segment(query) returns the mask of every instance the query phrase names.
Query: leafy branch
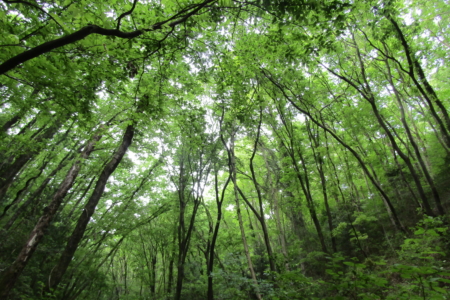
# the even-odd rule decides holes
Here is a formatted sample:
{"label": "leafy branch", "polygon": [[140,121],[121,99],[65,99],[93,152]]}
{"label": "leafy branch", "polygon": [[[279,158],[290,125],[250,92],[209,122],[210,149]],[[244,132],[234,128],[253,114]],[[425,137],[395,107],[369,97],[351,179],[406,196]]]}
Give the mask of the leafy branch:
{"label": "leafy branch", "polygon": [[[164,21],[156,23],[150,28],[128,32],[124,32],[117,29],[108,29],[100,27],[96,25],[88,25],[73,33],[68,35],[42,44],[19,54],[9,59],[0,65],[0,75],[9,71],[21,64],[27,61],[58,48],[71,44],[83,39],[92,34],[98,34],[104,36],[109,36],[127,39],[131,39],[139,36],[147,32],[149,32],[162,29],[165,24],[169,23],[168,26],[172,28],[172,29],[178,25],[185,22],[190,17],[197,13],[208,4],[218,0],[207,0],[199,4],[194,5],[184,9],[172,17]],[[180,18],[177,18],[185,12],[189,12]],[[175,19],[175,21],[169,22]]]}
{"label": "leafy branch", "polygon": [[64,27],[50,14],[42,8],[32,3],[26,1],[18,0],[14,1],[8,0],[3,0],[5,3],[10,4],[16,4],[14,3],[22,4],[26,5],[31,6],[39,10],[51,18],[56,24],[62,28]]}

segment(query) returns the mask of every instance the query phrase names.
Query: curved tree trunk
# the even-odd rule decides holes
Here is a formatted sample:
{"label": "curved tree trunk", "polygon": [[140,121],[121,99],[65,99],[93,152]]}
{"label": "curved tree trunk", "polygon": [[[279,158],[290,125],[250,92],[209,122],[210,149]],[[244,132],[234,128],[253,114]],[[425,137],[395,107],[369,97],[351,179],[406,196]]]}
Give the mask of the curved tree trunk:
{"label": "curved tree trunk", "polygon": [[[393,26],[404,49],[408,64],[408,70],[401,69],[409,75],[413,82],[426,101],[429,107],[431,113],[439,125],[441,133],[447,146],[450,147],[450,117],[445,106],[439,98],[431,85],[426,78],[425,74],[419,62],[407,41],[406,38],[397,22],[392,16],[386,15],[387,20],[389,20]],[[438,112],[434,107],[433,101],[438,107],[442,118],[438,114]],[[416,71],[419,79],[416,78]]]}
{"label": "curved tree trunk", "polygon": [[416,142],[412,134],[409,126],[406,120],[405,111],[400,94],[393,83],[389,63],[386,59],[385,62],[388,71],[387,78],[392,88],[400,110],[401,116],[401,121],[406,132],[409,140],[414,150],[415,155],[423,172],[428,183],[429,184],[438,210],[441,215],[445,214],[444,208],[443,208],[439,194],[430,173],[429,172],[420,152],[419,147]]}
{"label": "curved tree trunk", "polygon": [[357,160],[361,166],[364,172],[368,177],[371,182],[379,192],[382,196],[386,202],[388,206],[396,225],[396,228],[403,232],[406,232],[406,230],[402,225],[399,219],[395,209],[390,198],[378,182],[374,178],[361,157],[351,146],[346,143],[333,131],[327,126],[315,118],[313,116],[308,110],[303,109],[298,105],[287,95],[284,87],[276,81],[263,70],[263,74],[279,89],[283,96],[293,107],[307,116],[317,125],[321,128],[327,132],[338,142],[351,153]]}
{"label": "curved tree trunk", "polygon": [[[219,231],[221,221],[222,217],[222,205],[224,200],[225,194],[226,189],[231,179],[232,174],[230,169],[229,175],[222,189],[222,192],[220,198],[219,195],[217,171],[215,173],[215,195],[217,207],[217,218],[210,244],[207,255],[209,256],[208,260],[207,271],[208,281],[207,300],[214,300],[213,282],[212,271],[213,273],[215,247]],[[224,146],[227,150],[229,165],[231,165],[231,157],[225,141],[222,134],[219,135]]]}
{"label": "curved tree trunk", "polygon": [[257,218],[260,223],[262,228],[264,241],[266,248],[269,260],[269,264],[272,275],[276,273],[276,266],[274,257],[269,238],[267,226],[265,221],[262,196],[259,185],[257,181],[256,175],[255,173],[253,161],[256,153],[260,137],[261,132],[262,116],[262,108],[260,111],[260,118],[257,131],[257,135],[255,141],[252,155],[250,159],[250,164],[249,164],[252,176],[251,175],[254,186],[257,193],[259,206],[259,217],[257,214]]}

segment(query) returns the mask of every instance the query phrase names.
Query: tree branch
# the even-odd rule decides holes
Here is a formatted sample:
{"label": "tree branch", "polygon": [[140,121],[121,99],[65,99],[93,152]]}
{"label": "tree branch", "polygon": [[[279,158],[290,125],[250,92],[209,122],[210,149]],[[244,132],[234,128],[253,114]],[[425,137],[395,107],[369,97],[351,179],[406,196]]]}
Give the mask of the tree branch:
{"label": "tree branch", "polygon": [[[73,33],[68,35],[42,44],[15,56],[4,62],[0,66],[0,75],[5,73],[25,62],[55,49],[81,40],[94,33],[106,36],[111,36],[129,39],[137,37],[143,34],[143,33],[162,29],[164,24],[168,23],[181,14],[179,13],[165,21],[154,24],[151,28],[133,31],[131,32],[124,32],[117,29],[107,29],[94,25],[88,25]],[[183,12],[193,8],[194,9],[182,17],[168,24],[172,29],[177,25],[183,23],[190,17],[196,13],[208,4],[218,0],[207,0],[195,6],[192,6],[188,9],[183,10]]]}
{"label": "tree branch", "polygon": [[54,17],[47,12],[42,8],[32,3],[25,1],[18,0],[14,1],[7,0],[3,0],[4,2],[8,4],[12,4],[17,3],[31,6],[39,10],[48,16],[57,24],[62,28],[64,27],[59,23],[59,22],[54,19]]}
{"label": "tree branch", "polygon": [[121,19],[126,16],[131,14],[134,10],[138,1],[139,0],[134,0],[132,7],[129,11],[126,12],[121,14],[118,18],[117,21],[118,21],[117,25],[116,30],[119,30],[120,29]]}

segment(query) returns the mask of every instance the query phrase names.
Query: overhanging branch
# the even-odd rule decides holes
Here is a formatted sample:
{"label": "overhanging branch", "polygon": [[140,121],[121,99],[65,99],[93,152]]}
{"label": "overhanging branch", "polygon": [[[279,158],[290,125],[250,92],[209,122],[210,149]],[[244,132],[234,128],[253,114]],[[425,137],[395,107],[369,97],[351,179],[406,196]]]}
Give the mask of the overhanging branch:
{"label": "overhanging branch", "polygon": [[[0,66],[0,75],[5,73],[25,62],[60,47],[71,44],[83,39],[92,34],[99,34],[105,36],[111,36],[128,39],[134,38],[139,36],[146,32],[162,29],[164,24],[167,24],[167,26],[173,28],[178,25],[185,22],[188,18],[194,15],[208,4],[209,4],[218,0],[207,0],[199,4],[192,6],[188,9],[186,9],[187,13],[180,17],[179,13],[165,21],[157,23],[150,28],[128,32],[124,32],[117,29],[107,29],[94,25],[88,25],[73,33],[68,35],[42,44],[15,56],[2,63]],[[179,17],[175,19],[173,17]]]}
{"label": "overhanging branch", "polygon": [[56,21],[54,17],[42,8],[32,3],[26,1],[18,0],[2,0],[6,3],[9,4],[13,4],[15,3],[27,5],[31,6],[39,10],[48,16],[57,24],[62,28],[64,27],[57,21]]}

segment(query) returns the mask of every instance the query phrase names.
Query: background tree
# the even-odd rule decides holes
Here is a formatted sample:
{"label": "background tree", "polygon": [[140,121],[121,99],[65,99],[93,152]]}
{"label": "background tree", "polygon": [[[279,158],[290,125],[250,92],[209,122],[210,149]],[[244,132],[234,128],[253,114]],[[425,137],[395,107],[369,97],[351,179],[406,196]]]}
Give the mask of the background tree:
{"label": "background tree", "polygon": [[448,68],[448,18],[446,1],[406,1],[182,0],[101,2],[97,1],[40,1],[1,1],[0,101],[0,294],[7,299],[414,299],[438,299],[448,297],[448,234],[450,134]]}

